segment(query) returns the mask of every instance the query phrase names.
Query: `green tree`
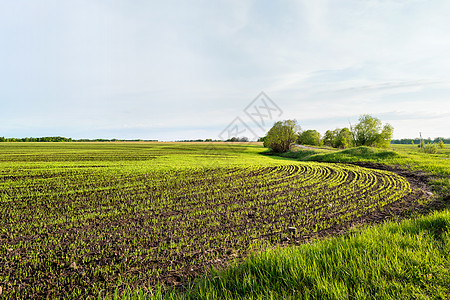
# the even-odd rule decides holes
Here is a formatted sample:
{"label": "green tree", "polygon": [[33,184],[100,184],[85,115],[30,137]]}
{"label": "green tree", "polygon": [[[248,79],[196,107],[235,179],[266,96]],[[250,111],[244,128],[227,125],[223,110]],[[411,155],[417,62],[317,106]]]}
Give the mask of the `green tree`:
{"label": "green tree", "polygon": [[346,137],[342,137],[341,141],[342,147],[343,148],[345,149],[350,147],[350,145]]}
{"label": "green tree", "polygon": [[360,116],[358,124],[353,127],[352,133],[357,147],[358,146],[366,146],[381,147],[386,148],[389,146],[392,136],[393,132],[393,128],[390,124],[386,124],[382,128],[382,122],[378,119],[367,114]]}
{"label": "green tree", "polygon": [[385,124],[380,134],[379,135],[377,140],[375,146],[381,148],[388,148],[390,144],[391,138],[392,140],[393,130],[394,130],[392,125],[388,124]]}
{"label": "green tree", "polygon": [[349,129],[345,127],[341,129],[340,129],[338,134],[337,135],[335,143],[335,147],[338,148],[348,148],[353,146],[353,138],[351,133]]}
{"label": "green tree", "polygon": [[327,130],[325,133],[323,139],[323,144],[327,146],[333,147],[337,147],[335,145],[335,140],[337,135],[336,131],[337,131],[337,129],[335,130]]}
{"label": "green tree", "polygon": [[439,148],[443,149],[444,147],[445,149],[445,145],[442,139],[439,141],[438,147],[439,145]]}
{"label": "green tree", "polygon": [[353,146],[353,139],[351,131],[347,128],[346,127],[341,129],[338,128],[334,130],[327,130],[323,138],[323,142],[325,145],[337,148],[348,148]]}
{"label": "green tree", "polygon": [[285,120],[276,122],[273,126],[268,132],[264,141],[264,147],[269,147],[272,151],[281,153],[289,150],[292,143],[298,140],[299,133],[301,129],[296,120]]}
{"label": "green tree", "polygon": [[305,145],[322,146],[323,144],[320,133],[318,131],[314,130],[306,130],[299,135],[298,142],[300,144]]}

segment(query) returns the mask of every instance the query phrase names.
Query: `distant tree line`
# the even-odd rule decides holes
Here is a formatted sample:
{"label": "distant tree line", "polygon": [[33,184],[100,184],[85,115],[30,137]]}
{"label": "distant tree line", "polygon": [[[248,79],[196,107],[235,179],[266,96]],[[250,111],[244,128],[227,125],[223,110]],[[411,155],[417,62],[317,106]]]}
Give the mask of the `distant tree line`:
{"label": "distant tree line", "polygon": [[188,140],[177,140],[174,142],[212,142],[219,141],[221,140],[205,139],[190,139]]}
{"label": "distant tree line", "polygon": [[233,137],[231,138],[224,141],[226,142],[249,142],[249,139],[246,137]]}
{"label": "distant tree line", "polygon": [[249,139],[246,137],[232,137],[226,140],[210,139],[202,139],[184,140],[178,140],[175,142],[249,142]]}
{"label": "distant tree line", "polygon": [[56,137],[45,137],[35,138],[31,137],[19,138],[10,138],[0,137],[0,142],[73,142],[74,140],[70,138],[67,138],[58,136]]}
{"label": "distant tree line", "polygon": [[246,137],[233,137],[226,140],[210,139],[202,139],[184,140],[178,140],[175,142],[249,142],[249,139]]}
{"label": "distant tree line", "polygon": [[118,141],[122,142],[149,141],[156,142],[159,140],[146,140],[136,139],[132,140],[118,139],[75,139],[57,136],[58,137],[45,137],[35,138],[31,137],[19,138],[10,138],[0,137],[0,142],[114,142]]}
{"label": "distant tree line", "polygon": [[[421,141],[420,138],[411,139],[407,139],[406,138],[402,139],[395,139],[391,140],[391,144],[413,144],[420,145]],[[450,144],[450,138],[436,137],[438,138],[432,139],[430,138],[424,139],[424,142],[431,144],[434,143],[438,144],[441,140],[444,144]]]}
{"label": "distant tree line", "polygon": [[77,139],[72,141],[77,142],[158,142],[158,140],[156,139],[152,140],[146,139],[117,139],[113,138],[115,139]]}

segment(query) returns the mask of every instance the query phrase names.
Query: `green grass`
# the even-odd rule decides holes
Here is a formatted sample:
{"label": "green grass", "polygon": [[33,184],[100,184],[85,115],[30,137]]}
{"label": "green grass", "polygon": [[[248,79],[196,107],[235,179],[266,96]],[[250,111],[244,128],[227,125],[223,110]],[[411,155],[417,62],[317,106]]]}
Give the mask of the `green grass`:
{"label": "green grass", "polygon": [[446,211],[396,223],[387,223],[381,226],[354,230],[346,235],[295,247],[279,248],[269,248],[253,253],[245,261],[222,270],[216,270],[181,293],[133,296],[130,298],[165,299],[448,299],[450,295],[450,212]]}

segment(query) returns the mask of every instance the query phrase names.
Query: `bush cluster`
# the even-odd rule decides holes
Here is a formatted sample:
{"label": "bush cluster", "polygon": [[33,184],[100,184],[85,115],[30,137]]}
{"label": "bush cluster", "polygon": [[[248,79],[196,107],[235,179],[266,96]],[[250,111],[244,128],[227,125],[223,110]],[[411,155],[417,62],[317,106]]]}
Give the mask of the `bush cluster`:
{"label": "bush cluster", "polygon": [[389,147],[393,132],[393,127],[389,124],[383,125],[379,119],[366,114],[361,116],[358,123],[353,127],[338,128],[333,130],[327,130],[323,138],[317,130],[308,130],[302,131],[298,125],[296,120],[288,120],[277,122],[269,131],[267,135],[263,138],[264,146],[269,148],[275,152],[285,152],[289,150],[292,143],[296,142],[297,144],[316,146],[327,146],[337,148],[346,148],[358,146],[365,146],[383,148]]}

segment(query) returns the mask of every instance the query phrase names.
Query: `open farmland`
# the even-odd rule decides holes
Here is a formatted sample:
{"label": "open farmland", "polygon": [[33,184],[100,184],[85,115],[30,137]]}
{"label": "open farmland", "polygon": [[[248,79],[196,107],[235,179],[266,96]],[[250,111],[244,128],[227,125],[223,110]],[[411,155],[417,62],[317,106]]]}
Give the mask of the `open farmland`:
{"label": "open farmland", "polygon": [[[210,266],[223,264],[234,259],[242,258],[255,243],[295,243],[326,232],[339,232],[353,224],[374,218],[383,210],[399,203],[408,208],[423,193],[415,190],[406,179],[391,172],[341,164],[298,162],[260,155],[264,149],[260,145],[220,144],[208,149],[207,144],[181,143],[65,143],[58,144],[5,143],[0,146],[0,284],[6,297],[32,298],[97,296],[99,292],[121,291],[130,286],[145,289],[161,284],[172,286],[205,271]],[[296,227],[296,232],[290,232],[289,227]]]}

